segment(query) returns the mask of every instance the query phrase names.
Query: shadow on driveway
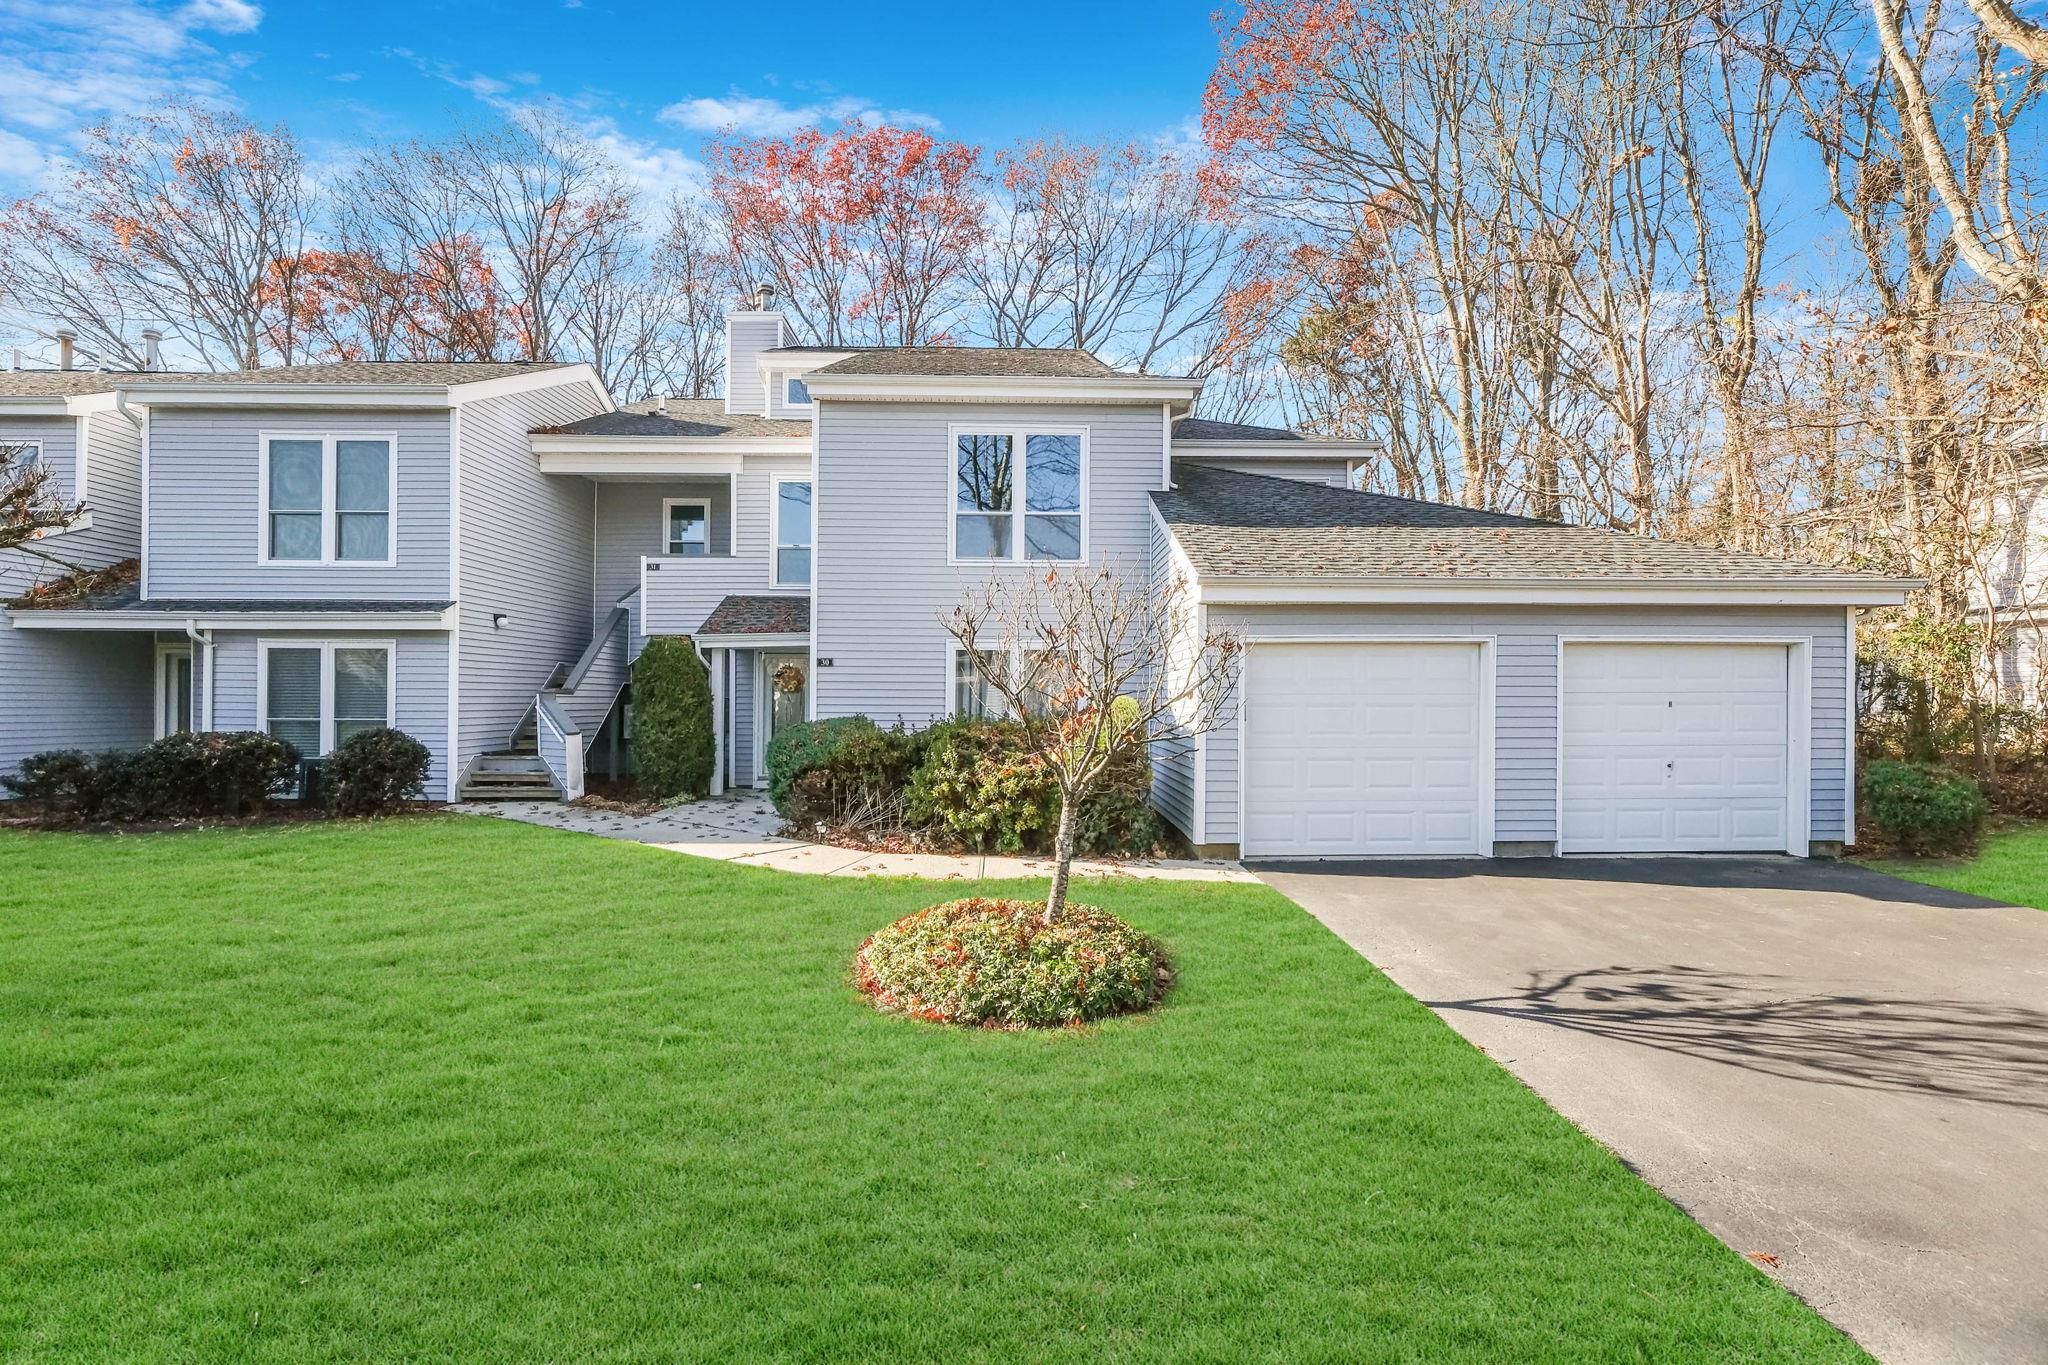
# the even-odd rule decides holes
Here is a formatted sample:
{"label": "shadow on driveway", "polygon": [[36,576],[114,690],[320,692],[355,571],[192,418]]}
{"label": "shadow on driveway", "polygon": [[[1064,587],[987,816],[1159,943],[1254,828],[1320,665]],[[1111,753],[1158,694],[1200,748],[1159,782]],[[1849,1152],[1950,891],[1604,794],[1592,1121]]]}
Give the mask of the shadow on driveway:
{"label": "shadow on driveway", "polygon": [[1651,967],[1620,966],[1533,975],[1525,988],[1508,995],[1423,1001],[1434,1010],[1490,1014],[1693,1056],[1788,1079],[1944,1096],[2048,1112],[2048,1011],[1955,999],[1902,999],[1860,994],[1808,994],[1782,976],[1735,976],[1700,967],[1671,964]]}

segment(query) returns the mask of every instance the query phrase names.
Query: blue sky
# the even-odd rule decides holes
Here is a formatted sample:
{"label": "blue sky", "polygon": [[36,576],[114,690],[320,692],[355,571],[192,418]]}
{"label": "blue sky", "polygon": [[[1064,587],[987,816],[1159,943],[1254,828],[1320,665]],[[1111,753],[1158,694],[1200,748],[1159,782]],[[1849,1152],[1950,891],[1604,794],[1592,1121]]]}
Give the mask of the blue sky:
{"label": "blue sky", "polygon": [[261,122],[285,121],[301,134],[317,163],[339,160],[365,141],[440,133],[454,118],[487,116],[495,106],[549,97],[607,141],[651,191],[687,182],[708,134],[730,120],[749,131],[776,132],[850,113],[878,113],[986,145],[1058,130],[1088,138],[1187,136],[1216,50],[1211,4],[848,5],[843,3],[637,4],[608,0],[533,0],[529,3],[286,3],[282,0],[0,0],[0,194],[11,198],[41,181],[83,123],[187,93],[226,103]]}

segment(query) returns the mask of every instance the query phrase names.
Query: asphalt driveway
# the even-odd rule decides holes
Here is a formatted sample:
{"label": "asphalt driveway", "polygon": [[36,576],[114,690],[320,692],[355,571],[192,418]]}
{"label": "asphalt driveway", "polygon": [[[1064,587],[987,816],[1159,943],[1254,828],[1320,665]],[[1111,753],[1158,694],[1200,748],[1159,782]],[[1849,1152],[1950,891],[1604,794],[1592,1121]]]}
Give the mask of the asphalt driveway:
{"label": "asphalt driveway", "polygon": [[1292,865],[1256,869],[1733,1247],[1753,1258],[1883,1360],[1895,1362],[2048,1361],[2048,914],[1915,885],[1850,866],[1785,859],[1618,859]]}

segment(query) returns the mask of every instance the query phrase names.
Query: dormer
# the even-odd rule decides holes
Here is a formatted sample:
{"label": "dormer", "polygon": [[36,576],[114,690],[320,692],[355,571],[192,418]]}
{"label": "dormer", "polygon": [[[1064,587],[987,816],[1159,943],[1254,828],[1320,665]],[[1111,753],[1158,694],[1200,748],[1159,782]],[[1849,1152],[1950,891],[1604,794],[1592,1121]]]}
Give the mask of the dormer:
{"label": "dormer", "polygon": [[759,362],[764,353],[785,346],[791,340],[788,323],[775,306],[775,289],[764,283],[754,291],[752,308],[733,311],[726,315],[726,389],[725,410],[728,415],[767,416],[769,406],[765,378]]}

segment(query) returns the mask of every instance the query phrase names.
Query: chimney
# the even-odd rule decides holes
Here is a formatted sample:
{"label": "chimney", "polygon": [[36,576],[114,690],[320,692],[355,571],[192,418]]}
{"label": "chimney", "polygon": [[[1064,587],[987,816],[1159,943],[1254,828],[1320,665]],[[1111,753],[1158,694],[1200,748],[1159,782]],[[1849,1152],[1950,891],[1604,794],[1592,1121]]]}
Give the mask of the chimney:
{"label": "chimney", "polygon": [[725,411],[729,414],[769,416],[768,392],[760,366],[762,353],[789,343],[788,325],[775,307],[777,291],[772,284],[762,283],[753,290],[750,311],[744,301],[738,310],[726,316],[726,386]]}
{"label": "chimney", "polygon": [[54,335],[59,347],[59,361],[58,368],[63,371],[71,371],[74,367],[76,334],[74,330],[69,328],[60,328],[55,331]]}
{"label": "chimney", "polygon": [[141,337],[144,344],[144,370],[153,372],[162,369],[160,349],[163,333],[159,330],[150,328],[141,330]]}

